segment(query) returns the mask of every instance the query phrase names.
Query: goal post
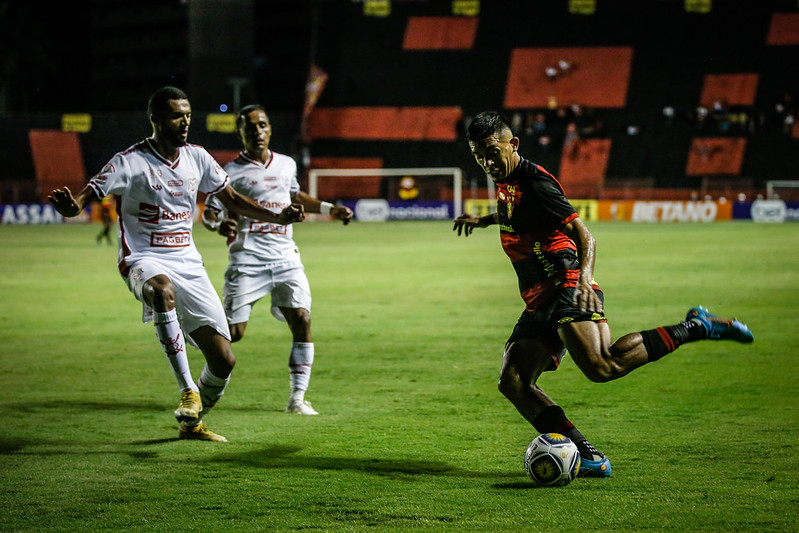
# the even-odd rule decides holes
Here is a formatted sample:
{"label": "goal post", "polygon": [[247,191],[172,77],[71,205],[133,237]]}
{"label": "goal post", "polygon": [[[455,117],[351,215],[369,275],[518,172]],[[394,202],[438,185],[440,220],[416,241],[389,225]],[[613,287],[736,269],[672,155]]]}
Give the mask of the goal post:
{"label": "goal post", "polygon": [[[308,192],[311,197],[319,198],[319,192],[320,180],[331,177],[345,178],[350,177],[358,177],[379,179],[385,177],[412,177],[417,178],[451,176],[452,190],[452,205],[455,218],[463,213],[463,174],[461,169],[457,167],[417,167],[415,168],[376,168],[338,169],[329,168],[325,169],[309,169],[308,174]],[[376,198],[372,191],[364,191],[368,193],[363,199],[371,199]]]}
{"label": "goal post", "polygon": [[784,200],[795,201],[799,200],[799,180],[771,180],[766,182],[766,199],[773,200],[783,199]]}

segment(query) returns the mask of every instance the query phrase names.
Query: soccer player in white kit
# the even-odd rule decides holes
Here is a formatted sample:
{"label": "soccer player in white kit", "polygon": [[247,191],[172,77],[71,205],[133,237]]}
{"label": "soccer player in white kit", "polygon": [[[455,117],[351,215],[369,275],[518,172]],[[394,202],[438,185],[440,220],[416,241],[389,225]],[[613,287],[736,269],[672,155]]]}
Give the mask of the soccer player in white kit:
{"label": "soccer player in white kit", "polygon": [[[230,263],[226,271],[223,298],[233,342],[242,339],[253,307],[257,301],[271,293],[271,312],[275,318],[288,323],[293,340],[289,356],[290,395],[286,412],[309,415],[318,414],[305,398],[314,359],[314,346],[311,334],[311,292],[297,246],[293,239],[292,226],[258,221],[247,217],[233,217],[216,194],[208,199],[203,215],[203,223],[210,229],[228,237]],[[296,162],[290,157],[270,150],[271,125],[263,106],[251,105],[241,109],[237,115],[236,135],[244,147],[238,158],[225,166],[232,188],[269,209],[281,209],[296,202],[303,206],[305,212],[327,214],[348,224],[354,215],[349,208],[321,201],[300,190]]]}
{"label": "soccer player in white kit", "polygon": [[[302,206],[286,206],[278,215],[231,189],[227,175],[206,150],[199,146],[186,144],[191,117],[191,107],[185,92],[173,87],[162,87],[150,97],[148,112],[153,131],[152,136],[115,155],[84,189],[74,196],[67,187],[54,190],[48,198],[59,213],[68,217],[76,216],[90,203],[108,195],[116,195],[119,218],[118,239],[119,247],[118,268],[129,289],[143,305],[143,322],[154,320],[156,333],[176,378],[181,392],[181,402],[174,414],[180,423],[179,438],[215,441],[227,441],[224,437],[209,430],[201,420],[223,394],[236,360],[230,346],[230,335],[224,311],[192,239],[192,229],[198,191],[214,194],[227,210],[272,223],[288,224],[303,220]],[[196,383],[191,376],[186,351],[186,339],[202,351],[207,363]]]}

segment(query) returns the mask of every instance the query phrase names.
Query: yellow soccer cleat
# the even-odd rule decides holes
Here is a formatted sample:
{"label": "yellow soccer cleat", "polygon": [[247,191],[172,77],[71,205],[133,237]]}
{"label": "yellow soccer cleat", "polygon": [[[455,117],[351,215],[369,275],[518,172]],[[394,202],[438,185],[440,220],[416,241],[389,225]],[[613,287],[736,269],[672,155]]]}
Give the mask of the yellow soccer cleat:
{"label": "yellow soccer cleat", "polygon": [[184,422],[181,422],[179,430],[179,439],[198,440],[221,442],[227,442],[226,438],[209,430],[203,422],[194,426],[188,425]]}
{"label": "yellow soccer cleat", "polygon": [[181,400],[179,405],[174,414],[176,418],[179,422],[190,421],[198,421],[202,408],[202,403],[201,398],[198,392],[188,389],[181,394]]}

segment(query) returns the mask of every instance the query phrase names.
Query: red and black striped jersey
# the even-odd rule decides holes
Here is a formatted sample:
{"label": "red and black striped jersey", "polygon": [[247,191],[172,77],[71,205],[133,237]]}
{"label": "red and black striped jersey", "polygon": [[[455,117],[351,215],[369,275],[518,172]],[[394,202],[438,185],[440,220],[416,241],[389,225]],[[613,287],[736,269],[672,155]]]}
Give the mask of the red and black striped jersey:
{"label": "red and black striped jersey", "polygon": [[560,230],[579,215],[567,199],[559,182],[541,166],[523,158],[518,166],[507,179],[497,184],[497,208],[502,246],[512,263],[518,277],[521,295],[529,311],[536,308],[560,287],[575,287],[579,276],[579,265],[575,243]]}

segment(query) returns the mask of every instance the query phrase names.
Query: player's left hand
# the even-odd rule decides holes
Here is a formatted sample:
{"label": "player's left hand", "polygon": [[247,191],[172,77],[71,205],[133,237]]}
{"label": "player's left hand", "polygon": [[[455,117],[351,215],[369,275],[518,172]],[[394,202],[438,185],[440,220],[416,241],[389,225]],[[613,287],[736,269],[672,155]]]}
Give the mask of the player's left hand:
{"label": "player's left hand", "polygon": [[48,196],[48,200],[60,215],[67,217],[73,217],[80,213],[81,209],[69,188],[66,186],[60,189],[56,189]]}
{"label": "player's left hand", "polygon": [[457,217],[454,221],[453,231],[457,230],[458,237],[462,234],[467,237],[471,234],[476,227],[480,227],[480,218],[474,215],[465,213]]}
{"label": "player's left hand", "polygon": [[231,218],[226,218],[221,221],[218,231],[219,234],[226,237],[235,237],[237,225],[237,221]]}
{"label": "player's left hand", "polygon": [[351,221],[353,217],[353,213],[351,209],[345,206],[333,206],[330,211],[330,216],[331,216],[342,221],[345,226]]}
{"label": "player's left hand", "polygon": [[603,306],[601,301],[596,293],[593,289],[591,282],[584,282],[581,275],[581,279],[577,286],[575,291],[573,304],[583,312],[600,313],[603,311]]}
{"label": "player's left hand", "polygon": [[305,213],[303,205],[298,203],[294,203],[283,209],[279,215],[280,224],[289,224],[297,222],[302,222],[305,218]]}

